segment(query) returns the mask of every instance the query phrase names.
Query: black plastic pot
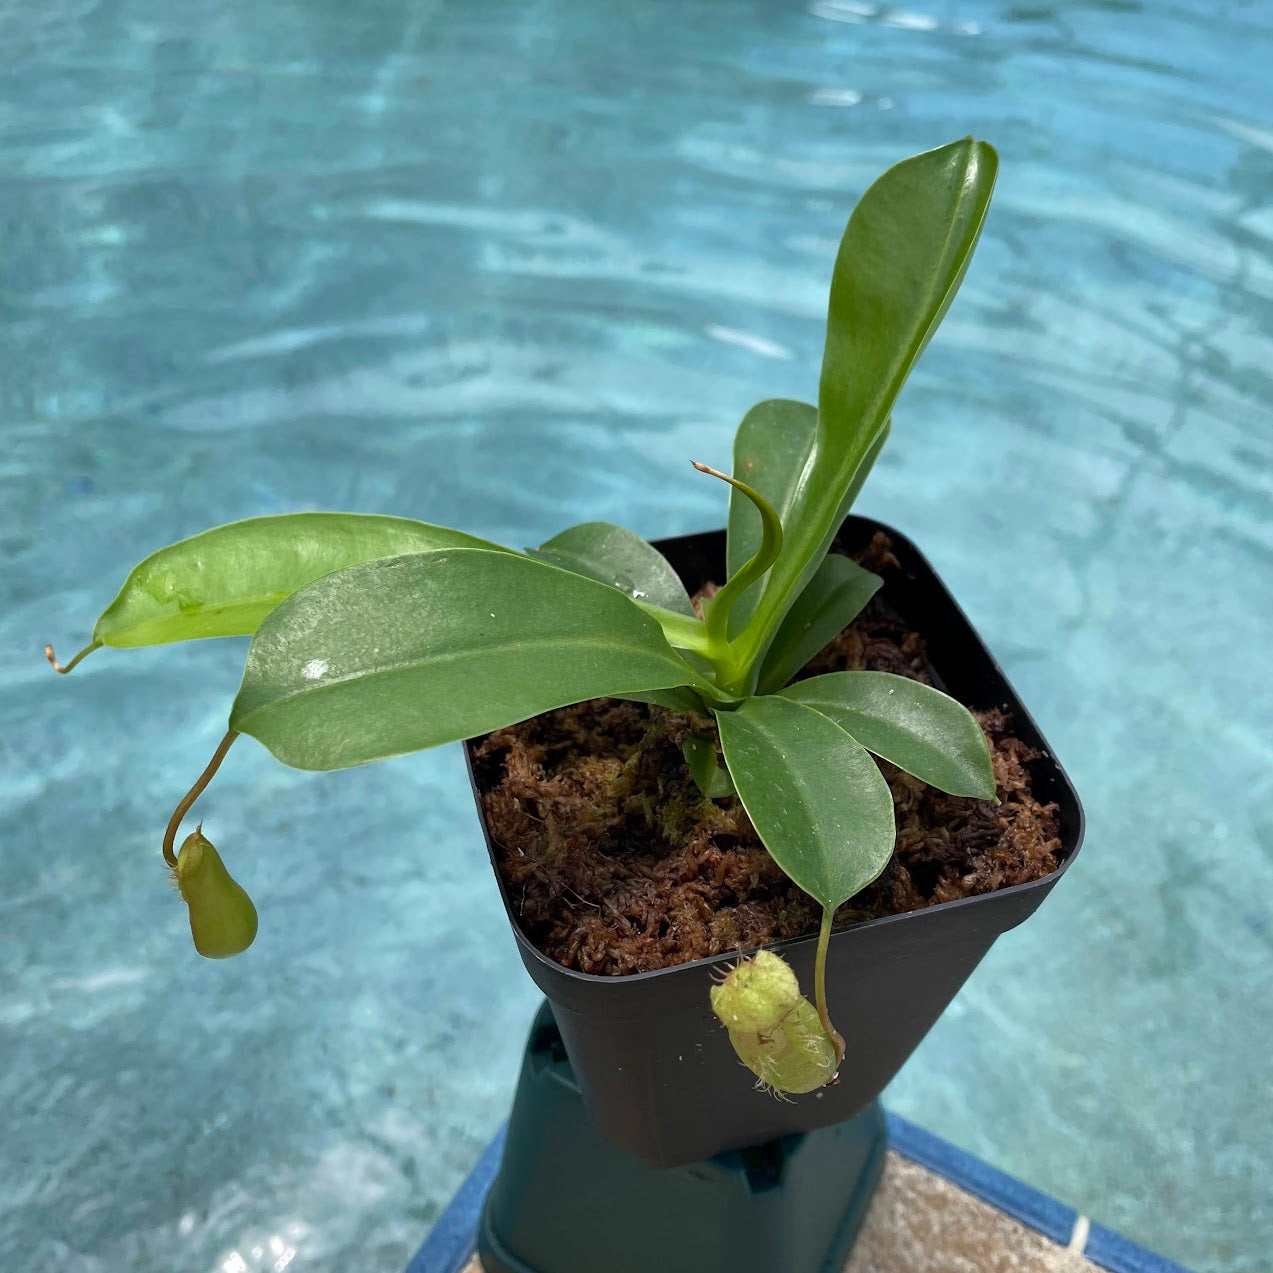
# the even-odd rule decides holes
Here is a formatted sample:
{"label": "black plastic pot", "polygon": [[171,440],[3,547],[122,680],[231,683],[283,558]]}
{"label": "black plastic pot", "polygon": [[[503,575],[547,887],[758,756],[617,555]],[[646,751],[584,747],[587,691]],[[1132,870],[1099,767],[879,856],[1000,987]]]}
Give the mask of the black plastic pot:
{"label": "black plastic pot", "polygon": [[[971,708],[1007,707],[1017,736],[1044,754],[1031,766],[1036,796],[1059,805],[1063,860],[1057,871],[1038,881],[917,911],[868,921],[836,932],[831,939],[827,980],[830,1012],[849,1042],[837,1085],[786,1103],[756,1091],[709,1006],[710,973],[725,960],[703,960],[643,974],[602,978],[567,969],[539,952],[521,932],[512,900],[500,886],[523,963],[549,1001],[589,1114],[605,1138],[654,1166],[672,1167],[854,1118],[878,1096],[938,1018],[997,938],[1033,913],[1075,858],[1083,838],[1083,813],[1074,789],[1006,678],[926,559],[904,535],[868,519],[851,516],[844,522],[843,541],[851,551],[866,544],[877,530],[887,533],[901,568],[888,574],[881,596],[927,640],[929,659],[944,689]],[[724,575],[725,534],[720,531],[661,541],[657,544],[691,590]],[[812,984],[815,938],[777,944],[807,990]],[[495,852],[484,819],[483,829],[494,866]]]}
{"label": "black plastic pot", "polygon": [[483,1206],[476,1237],[484,1273],[648,1273],[654,1269],[699,1273],[842,1273],[884,1166],[887,1143],[886,1121],[877,1102],[848,1122],[676,1169],[656,1170],[602,1138],[585,1113],[576,1082],[549,1007],[544,1004],[531,1028],[497,1176]]}

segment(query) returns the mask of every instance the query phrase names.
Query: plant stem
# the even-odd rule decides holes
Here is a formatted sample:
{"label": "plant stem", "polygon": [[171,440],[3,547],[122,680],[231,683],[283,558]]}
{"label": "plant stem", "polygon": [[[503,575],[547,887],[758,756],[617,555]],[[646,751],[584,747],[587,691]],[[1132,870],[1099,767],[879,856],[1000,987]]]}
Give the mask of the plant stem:
{"label": "plant stem", "polygon": [[701,620],[677,613],[647,602],[636,601],[636,604],[660,625],[668,642],[676,648],[688,650],[698,653],[709,654],[711,647],[705,624]]}
{"label": "plant stem", "polygon": [[169,866],[175,868],[177,864],[177,858],[173,848],[176,833],[184,816],[206,787],[219,768],[230,748],[239,735],[237,731],[231,730],[226,733],[206,768],[176,808],[166,830],[163,843],[163,855]]}
{"label": "plant stem", "polygon": [[827,1007],[825,984],[826,964],[833,920],[834,920],[835,907],[824,906],[823,914],[815,960],[815,998],[818,1014],[824,1031],[835,1047],[837,1067],[843,1059],[846,1049],[845,1041],[832,1024]]}

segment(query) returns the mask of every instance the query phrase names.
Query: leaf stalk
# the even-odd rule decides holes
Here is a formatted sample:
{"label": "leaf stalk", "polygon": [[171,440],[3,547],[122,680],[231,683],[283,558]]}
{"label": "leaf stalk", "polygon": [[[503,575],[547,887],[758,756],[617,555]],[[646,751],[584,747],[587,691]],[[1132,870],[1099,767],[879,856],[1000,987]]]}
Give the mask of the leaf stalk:
{"label": "leaf stalk", "polygon": [[95,640],[76,654],[67,664],[62,665],[56,658],[52,644],[46,644],[44,648],[45,657],[56,672],[63,675],[68,674],[85,658],[90,654],[101,647],[102,641]]}
{"label": "leaf stalk", "polygon": [[191,788],[178,804],[168,824],[163,841],[163,855],[169,866],[175,869],[177,865],[177,858],[174,848],[176,833],[186,813],[206,788],[224,760],[230,748],[239,735],[237,731],[231,730],[226,733],[207,766]]}

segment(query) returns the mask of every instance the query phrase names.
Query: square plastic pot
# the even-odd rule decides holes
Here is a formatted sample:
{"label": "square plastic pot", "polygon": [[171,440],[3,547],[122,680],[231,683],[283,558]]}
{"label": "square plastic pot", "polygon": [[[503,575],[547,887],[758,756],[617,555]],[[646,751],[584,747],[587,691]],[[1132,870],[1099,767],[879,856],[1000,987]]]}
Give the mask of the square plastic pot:
{"label": "square plastic pot", "polygon": [[[1015,691],[929,563],[905,535],[868,519],[852,516],[845,521],[842,539],[851,550],[866,544],[877,530],[888,534],[901,569],[890,572],[880,595],[927,641],[929,659],[942,688],[973,709],[1007,708],[1017,736],[1043,754],[1031,767],[1036,796],[1059,807],[1062,847],[1060,867],[1044,879],[908,913],[873,919],[836,932],[830,942],[828,976],[829,1011],[849,1041],[838,1084],[787,1102],[757,1091],[708,1005],[712,970],[728,963],[721,957],[623,977],[592,976],[565,968],[538,951],[521,930],[513,901],[499,884],[522,960],[533,980],[549,1000],[587,1110],[601,1135],[653,1166],[674,1167],[851,1119],[876,1100],[999,936],[1035,912],[1074,859],[1083,839],[1083,814],[1076,792]],[[724,578],[725,533],[721,530],[657,542],[691,592],[707,580]],[[789,961],[807,992],[811,985],[816,941],[812,936],[772,946]],[[482,824],[493,866],[497,858],[484,818]]]}

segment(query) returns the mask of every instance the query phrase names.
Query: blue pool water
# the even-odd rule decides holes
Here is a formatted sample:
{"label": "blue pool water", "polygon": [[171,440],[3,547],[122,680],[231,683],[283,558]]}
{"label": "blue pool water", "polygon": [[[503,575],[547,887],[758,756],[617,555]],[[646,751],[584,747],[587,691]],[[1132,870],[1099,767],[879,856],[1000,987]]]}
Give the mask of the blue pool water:
{"label": "blue pool water", "polygon": [[1273,999],[1270,638],[1273,272],[1273,43],[1265,4],[907,0],[904,8],[847,0],[598,4],[590,0],[0,0],[0,755],[0,1268],[37,1273],[399,1269],[504,1115],[535,996],[507,934],[455,748],[324,778],[283,769],[252,743],[237,747],[203,808],[209,831],[257,899],[263,927],[251,955],[225,965],[197,960],[157,855],[163,821],[221,737],[243,642],[97,654],[65,682],[43,665],[41,643],[74,650],[130,565],[157,546],[223,519],[321,506],[414,515],[524,545],[581,519],[612,518],[652,537],[719,525],[724,503],[687,460],[726,463],[733,424],[755,399],[814,394],[829,262],[852,200],[889,162],[971,131],[998,144],[1003,172],[986,235],[962,293],[899,406],[893,439],[859,506],[916,537],[956,591],[1071,771],[1089,809],[1089,847],[1038,917],[1003,940],[888,1093],[893,1109],[1203,1273],[1256,1273],[1272,1249],[1268,1005]]}

